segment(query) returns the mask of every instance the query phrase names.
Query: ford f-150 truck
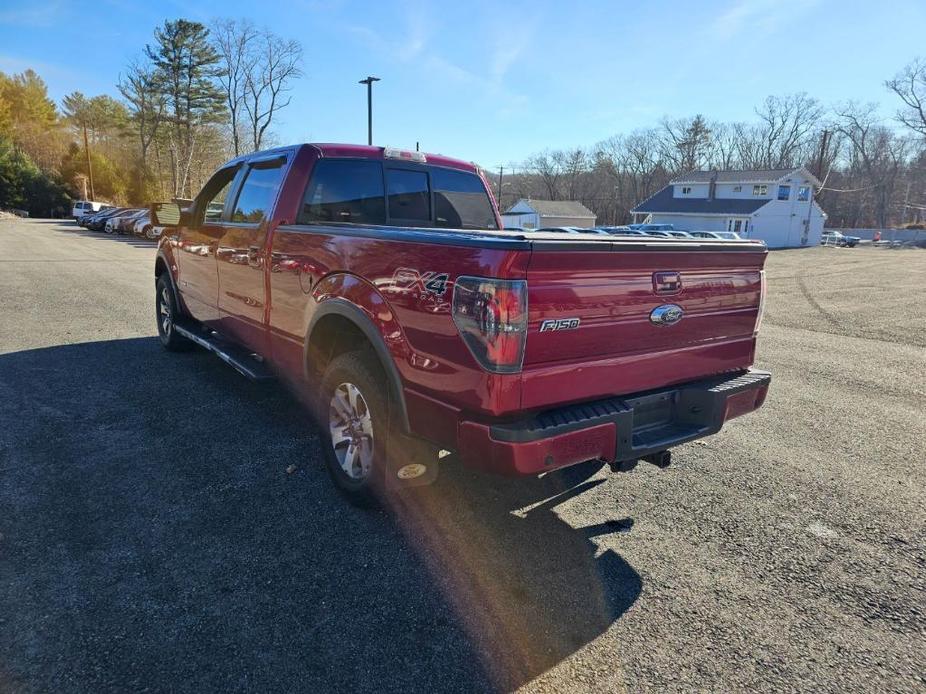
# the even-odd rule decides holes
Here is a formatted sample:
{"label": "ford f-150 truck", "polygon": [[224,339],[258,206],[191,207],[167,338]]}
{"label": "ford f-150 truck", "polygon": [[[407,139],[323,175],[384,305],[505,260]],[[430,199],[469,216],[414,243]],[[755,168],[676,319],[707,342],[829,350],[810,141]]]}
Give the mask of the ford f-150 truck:
{"label": "ford f-150 truck", "polygon": [[490,187],[476,165],[441,156],[376,147],[332,144],[302,144],[239,157],[218,170],[191,204],[154,203],[151,219],[165,227],[155,262],[157,331],[164,348],[177,351],[195,343],[210,349],[250,378],[280,377],[307,396],[320,423],[327,465],[336,485],[353,500],[367,500],[385,486],[432,481],[444,450],[479,470],[512,475],[533,475],[596,459],[625,470],[641,459],[666,465],[670,447],[718,432],[726,421],[759,408],[766,397],[771,375],[752,369],[765,292],[765,246],[758,242],[504,231]]}

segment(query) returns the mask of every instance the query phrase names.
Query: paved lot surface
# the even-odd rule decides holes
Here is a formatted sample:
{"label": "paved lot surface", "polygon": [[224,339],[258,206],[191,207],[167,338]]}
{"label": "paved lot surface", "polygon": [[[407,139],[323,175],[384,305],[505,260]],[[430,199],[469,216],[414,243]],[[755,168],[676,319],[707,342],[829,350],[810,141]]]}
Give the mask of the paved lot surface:
{"label": "paved lot surface", "polygon": [[316,436],[295,402],[277,387],[254,387],[207,353],[166,354],[153,337],[152,244],[83,232],[69,223],[0,221],[0,692],[252,691],[645,690],[923,691],[926,686],[926,362],[926,251],[818,249],[774,253],[769,260],[770,293],[758,362],[775,376],[766,407],[704,443],[678,448],[672,469],[645,467],[621,476],[585,468],[572,476],[510,484],[448,468],[437,486],[394,515],[355,510],[338,498],[321,467]]}

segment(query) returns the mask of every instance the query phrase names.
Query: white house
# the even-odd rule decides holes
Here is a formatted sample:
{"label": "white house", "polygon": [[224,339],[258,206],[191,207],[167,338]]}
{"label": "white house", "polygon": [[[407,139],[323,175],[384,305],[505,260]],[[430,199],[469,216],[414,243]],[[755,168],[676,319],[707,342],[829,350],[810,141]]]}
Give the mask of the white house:
{"label": "white house", "polygon": [[596,215],[581,203],[577,201],[556,201],[521,199],[502,215],[503,226],[507,228],[528,229],[535,229],[545,227],[571,226],[583,228],[589,228],[595,225]]}
{"label": "white house", "polygon": [[636,220],[652,223],[668,223],[681,230],[734,231],[746,238],[761,239],[771,248],[814,246],[819,244],[826,215],[814,200],[814,189],[821,184],[805,167],[786,169],[727,171],[694,171],[683,175],[631,210]]}

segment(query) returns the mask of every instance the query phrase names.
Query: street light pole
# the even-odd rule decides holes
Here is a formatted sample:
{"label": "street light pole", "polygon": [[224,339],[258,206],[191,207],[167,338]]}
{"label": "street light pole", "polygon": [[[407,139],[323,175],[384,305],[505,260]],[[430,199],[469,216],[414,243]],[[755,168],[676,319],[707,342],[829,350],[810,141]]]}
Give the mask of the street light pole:
{"label": "street light pole", "polygon": [[380,80],[380,78],[372,76],[367,76],[367,78],[358,82],[361,84],[367,84],[368,116],[368,145],[372,145],[372,87],[373,83]]}

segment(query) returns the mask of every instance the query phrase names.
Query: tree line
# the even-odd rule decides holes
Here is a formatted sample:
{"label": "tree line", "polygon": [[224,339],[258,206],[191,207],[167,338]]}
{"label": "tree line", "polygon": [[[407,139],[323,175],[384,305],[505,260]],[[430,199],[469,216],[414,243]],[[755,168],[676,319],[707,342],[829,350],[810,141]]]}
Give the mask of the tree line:
{"label": "tree line", "polygon": [[87,198],[118,204],[143,204],[154,199],[191,198],[217,166],[232,157],[274,145],[273,123],[288,104],[292,83],[302,75],[302,45],[244,20],[218,19],[209,26],[179,18],[155,28],[152,42],[124,69],[116,86],[121,98],[70,92],[56,105],[48,96],[46,85],[33,70],[11,75],[0,74],[0,207],[22,208],[36,215],[67,215],[70,198]]}
{"label": "tree line", "polygon": [[666,185],[674,177],[695,169],[772,169],[805,166],[824,183],[816,198],[827,213],[829,227],[887,227],[892,225],[921,224],[926,220],[926,59],[917,58],[884,84],[897,109],[892,121],[881,120],[877,105],[849,101],[828,107],[806,93],[769,97],[755,109],[754,121],[729,123],[709,120],[703,115],[681,118],[664,118],[655,126],[611,137],[589,147],[541,151],[505,171],[490,171],[502,210],[522,198],[580,201],[597,214],[599,223],[622,224],[631,220],[631,209]]}
{"label": "tree line", "polygon": [[[117,86],[119,97],[71,92],[57,105],[48,97],[46,85],[34,71],[0,76],[0,207],[21,207],[36,215],[66,214],[70,198],[90,198],[118,204],[141,204],[154,199],[191,198],[215,169],[228,158],[274,145],[273,125],[281,110],[289,106],[291,85],[302,75],[302,45],[244,20],[217,19],[209,26],[179,18],[155,28],[151,43],[122,71]],[[926,59],[917,58],[884,83],[896,111],[892,120],[882,120],[876,105],[850,101],[828,106],[806,93],[767,97],[749,122],[724,123],[704,116],[665,118],[652,127],[613,136],[591,146],[537,152],[501,177],[491,171],[502,209],[523,197],[579,200],[596,213],[601,223],[626,223],[631,209],[679,174],[695,169],[755,169],[805,166],[825,184],[816,198],[829,216],[829,226],[887,226],[923,222],[926,217]]]}

